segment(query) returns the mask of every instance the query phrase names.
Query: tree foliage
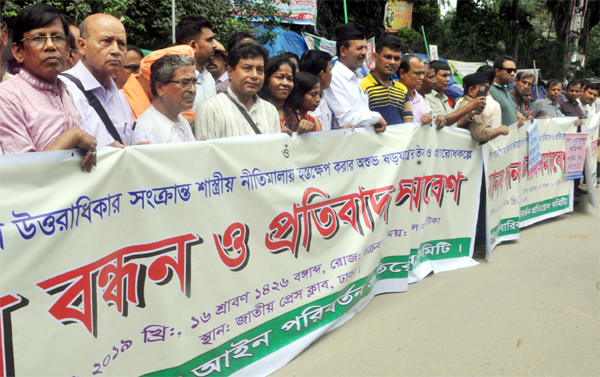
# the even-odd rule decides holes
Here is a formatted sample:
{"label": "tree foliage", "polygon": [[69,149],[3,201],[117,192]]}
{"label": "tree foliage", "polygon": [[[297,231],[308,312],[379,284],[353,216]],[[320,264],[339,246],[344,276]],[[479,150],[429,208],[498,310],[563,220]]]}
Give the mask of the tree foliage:
{"label": "tree foliage", "polygon": [[[29,1],[13,0],[2,0],[2,14],[9,25],[13,18],[24,8],[36,2],[43,2],[50,3],[66,15],[68,19],[78,24],[89,15],[93,13],[106,13],[111,14],[120,19],[126,27],[128,39],[128,43],[137,45],[143,48],[152,49],[165,47],[171,43],[172,29],[172,2],[168,0],[81,0],[61,1],[39,0]],[[210,19],[213,25],[213,30],[218,40],[225,44],[230,34],[237,30],[251,30],[257,34],[260,43],[267,44],[274,40],[273,28],[282,26],[280,15],[277,8],[269,0],[176,0],[176,23],[185,15],[194,14],[200,14]],[[252,21],[258,21],[262,24],[261,31],[252,25]],[[284,4],[290,0],[283,0]]]}

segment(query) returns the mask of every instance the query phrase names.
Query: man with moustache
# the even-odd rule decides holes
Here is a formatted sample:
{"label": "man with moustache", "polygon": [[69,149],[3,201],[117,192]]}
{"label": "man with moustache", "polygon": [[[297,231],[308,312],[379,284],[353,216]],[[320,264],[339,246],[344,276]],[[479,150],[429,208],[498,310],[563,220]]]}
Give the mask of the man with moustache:
{"label": "man with moustache", "polygon": [[154,99],[151,106],[137,119],[137,124],[133,136],[133,142],[147,142],[151,144],[166,143],[174,143],[194,141],[195,138],[188,122],[180,113],[184,111],[191,109],[194,103],[196,91],[195,86],[197,79],[195,73],[195,58],[182,55],[165,55],[156,61],[151,67],[150,85]]}
{"label": "man with moustache", "polygon": [[561,99],[558,101],[561,111],[565,116],[576,117],[580,119],[584,119],[584,114],[578,102],[579,95],[582,87],[582,82],[574,80],[568,83],[565,94],[566,98]]}
{"label": "man with moustache", "polygon": [[75,106],[78,110],[82,120],[84,130],[96,137],[99,145],[106,145],[122,148],[131,144],[131,138],[133,126],[130,107],[124,97],[119,91],[111,76],[121,69],[127,46],[126,33],[123,24],[116,18],[107,14],[93,14],[86,18],[80,25],[80,36],[78,43],[81,60],[70,70],[63,73],[60,77],[67,85],[73,96]]}
{"label": "man with moustache", "polygon": [[394,36],[385,36],[377,41],[376,48],[376,53],[372,56],[375,63],[375,70],[362,79],[360,84],[363,91],[367,94],[369,103],[369,108],[381,114],[387,123],[392,125],[396,124],[412,122],[413,118],[410,102],[407,96],[407,88],[402,83],[392,80],[392,76],[396,73],[400,65],[403,46],[401,40]]}
{"label": "man with moustache", "polygon": [[280,133],[281,129],[279,117],[277,110],[272,104],[260,98],[257,94],[263,85],[265,77],[265,64],[269,56],[267,50],[257,42],[251,41],[246,41],[236,44],[229,52],[227,63],[227,69],[231,84],[227,91],[219,94],[201,105],[197,113],[195,127],[197,140],[213,139],[238,136],[273,133]]}
{"label": "man with moustache", "polygon": [[212,76],[215,81],[215,87],[218,87],[220,83],[230,80],[229,79],[226,68],[227,52],[221,43],[215,40],[216,48],[215,47],[214,57],[205,67]]}
{"label": "man with moustache", "polygon": [[[433,123],[433,117],[429,108],[424,98],[418,91],[423,87],[425,72],[428,72],[428,64],[425,64],[418,56],[412,55],[405,55],[399,67],[399,81],[407,87],[407,93],[411,106],[411,110],[413,114],[413,122],[423,125]],[[436,126],[439,130],[444,127],[446,123],[445,118],[441,115],[436,116]],[[429,92],[431,92],[432,84],[430,84]]]}
{"label": "man with moustache", "polygon": [[[432,111],[433,117],[444,116],[446,121],[446,125],[450,126],[456,123],[460,127],[464,127],[470,120],[466,116],[477,109],[484,110],[486,101],[485,97],[478,97],[473,99],[465,106],[455,111],[449,104],[447,95],[444,92],[448,87],[451,72],[450,67],[445,61],[434,61],[429,64],[429,69],[424,80],[421,90],[421,93],[424,97]],[[431,79],[433,71],[433,80]],[[427,93],[430,89],[431,93]]]}
{"label": "man with moustache", "polygon": [[7,154],[82,148],[88,151],[81,164],[84,170],[91,171],[96,162],[96,139],[82,130],[79,116],[69,96],[66,85],[57,79],[66,62],[68,51],[68,22],[57,9],[45,3],[39,3],[26,8],[20,12],[13,22],[13,38],[12,51],[13,55],[22,68],[16,76],[0,84],[0,149]]}
{"label": "man with moustache", "polygon": [[332,79],[331,86],[324,91],[327,104],[333,113],[332,129],[338,129],[348,125],[359,127],[375,126],[375,132],[380,133],[385,131],[388,122],[377,112],[370,110],[367,96],[360,87],[360,81],[363,77],[358,71],[366,57],[365,27],[356,23],[348,23],[335,29],[337,41],[336,46],[339,60],[332,69]]}
{"label": "man with moustache", "polygon": [[528,104],[525,103],[523,96],[524,93],[531,93],[535,77],[531,73],[524,71],[520,71],[515,77],[513,90],[508,90],[515,104],[516,110],[518,112],[526,118],[531,117],[528,113],[526,108]]}

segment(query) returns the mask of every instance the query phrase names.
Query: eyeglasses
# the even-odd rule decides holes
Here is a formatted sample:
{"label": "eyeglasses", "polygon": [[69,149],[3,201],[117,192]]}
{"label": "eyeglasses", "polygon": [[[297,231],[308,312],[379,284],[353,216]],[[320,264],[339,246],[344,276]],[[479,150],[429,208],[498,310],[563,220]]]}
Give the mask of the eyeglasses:
{"label": "eyeglasses", "polygon": [[127,69],[134,73],[138,73],[140,69],[140,66],[138,65],[133,64],[129,65],[126,65],[121,68]]}
{"label": "eyeglasses", "polygon": [[24,38],[19,42],[22,42],[28,40],[31,47],[36,48],[41,48],[45,46],[47,39],[51,39],[54,46],[63,48],[66,47],[67,41],[67,37],[60,35],[55,35],[51,36],[39,36]]}
{"label": "eyeglasses", "polygon": [[501,69],[506,71],[509,74],[514,73],[518,70],[515,68],[501,68]]}
{"label": "eyeglasses", "polygon": [[194,79],[185,79],[177,81],[172,80],[168,82],[171,83],[177,83],[181,88],[185,89],[190,87],[198,82],[198,79],[196,78],[192,78]]}

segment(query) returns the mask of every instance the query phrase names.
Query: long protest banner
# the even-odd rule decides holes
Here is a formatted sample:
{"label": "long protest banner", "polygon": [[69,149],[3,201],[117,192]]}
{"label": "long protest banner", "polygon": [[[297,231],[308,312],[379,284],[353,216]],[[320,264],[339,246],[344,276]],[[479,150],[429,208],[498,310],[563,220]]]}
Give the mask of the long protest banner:
{"label": "long protest banner", "polygon": [[483,146],[483,151],[486,182],[486,211],[487,259],[491,259],[491,251],[500,242],[518,239],[519,229],[535,223],[573,210],[573,188],[572,181],[565,180],[564,174],[565,154],[564,134],[574,131],[575,118],[556,118],[545,120],[537,120],[539,128],[539,146],[542,158],[542,167],[529,178],[528,155],[529,151],[527,130],[530,122],[518,129],[515,123],[509,127],[509,135],[496,138]]}
{"label": "long protest banner", "polygon": [[430,273],[476,265],[471,258],[481,178],[481,150],[465,130],[416,127],[411,124],[391,127],[382,135],[369,130],[323,132],[299,137],[268,135],[179,144],[168,144],[100,150],[98,165],[91,174],[80,171],[80,157],[66,151],[0,156],[0,288],[2,374],[55,376],[112,375],[185,376],[267,375],[289,362],[316,339],[349,319],[378,293],[401,292]]}
{"label": "long protest banner", "polygon": [[598,208],[598,202],[594,188],[597,181],[598,153],[598,145],[600,122],[600,113],[589,114],[588,118],[582,126],[582,133],[587,133],[586,146],[586,158],[585,167],[588,196],[589,202],[596,208]]}

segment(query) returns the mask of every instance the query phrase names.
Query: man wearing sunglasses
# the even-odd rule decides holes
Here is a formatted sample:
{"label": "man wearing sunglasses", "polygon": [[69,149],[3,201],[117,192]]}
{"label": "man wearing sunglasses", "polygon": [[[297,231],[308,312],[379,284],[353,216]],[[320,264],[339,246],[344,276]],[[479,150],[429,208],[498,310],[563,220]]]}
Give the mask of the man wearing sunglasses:
{"label": "man wearing sunglasses", "polygon": [[181,55],[165,55],[152,64],[151,68],[150,83],[151,90],[154,98],[152,104],[137,120],[137,124],[133,134],[133,143],[147,142],[151,144],[164,143],[175,143],[196,141],[188,121],[180,114],[184,111],[190,110],[194,104],[197,79],[195,71],[196,60],[192,57]]}
{"label": "man wearing sunglasses", "polygon": [[517,69],[513,58],[509,56],[501,56],[495,60],[493,66],[496,72],[496,76],[493,84],[488,93],[500,104],[502,115],[502,125],[511,125],[516,122],[518,122],[518,127],[522,126],[524,121],[526,120],[524,116],[516,111],[516,107],[514,102],[508,89],[508,84],[514,82],[515,76]]}
{"label": "man wearing sunglasses", "polygon": [[122,67],[117,73],[112,75],[116,85],[119,90],[122,89],[125,84],[129,78],[130,75],[140,73],[140,68],[141,62],[144,56],[141,50],[136,46],[131,45],[127,45],[127,51],[125,54],[123,62]]}

